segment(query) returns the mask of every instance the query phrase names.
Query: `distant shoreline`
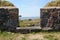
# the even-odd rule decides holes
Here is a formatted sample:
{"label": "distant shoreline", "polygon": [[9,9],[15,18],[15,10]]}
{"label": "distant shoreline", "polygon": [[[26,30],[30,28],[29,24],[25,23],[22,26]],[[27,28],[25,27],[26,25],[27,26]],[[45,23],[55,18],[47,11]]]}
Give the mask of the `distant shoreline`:
{"label": "distant shoreline", "polygon": [[20,18],[19,16],[19,20],[23,20],[34,19],[39,19],[41,17],[22,17]]}

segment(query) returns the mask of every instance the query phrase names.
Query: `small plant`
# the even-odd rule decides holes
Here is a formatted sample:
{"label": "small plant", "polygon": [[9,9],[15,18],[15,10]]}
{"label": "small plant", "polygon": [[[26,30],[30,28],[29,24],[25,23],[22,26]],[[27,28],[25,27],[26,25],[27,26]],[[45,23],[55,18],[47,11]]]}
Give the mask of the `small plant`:
{"label": "small plant", "polygon": [[58,40],[56,37],[55,40]]}
{"label": "small plant", "polygon": [[39,40],[37,39],[32,39],[35,40]]}
{"label": "small plant", "polygon": [[49,40],[54,40],[54,36],[52,35],[46,35],[43,37]]}
{"label": "small plant", "polygon": [[24,37],[22,37],[22,40],[26,40],[26,38]]}

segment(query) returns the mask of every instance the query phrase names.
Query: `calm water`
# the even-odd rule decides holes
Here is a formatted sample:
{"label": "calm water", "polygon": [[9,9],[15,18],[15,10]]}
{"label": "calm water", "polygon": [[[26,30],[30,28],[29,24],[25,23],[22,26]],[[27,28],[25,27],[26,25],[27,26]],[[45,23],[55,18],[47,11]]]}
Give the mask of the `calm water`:
{"label": "calm water", "polygon": [[22,17],[18,19],[20,20],[31,19],[36,19],[41,17]]}

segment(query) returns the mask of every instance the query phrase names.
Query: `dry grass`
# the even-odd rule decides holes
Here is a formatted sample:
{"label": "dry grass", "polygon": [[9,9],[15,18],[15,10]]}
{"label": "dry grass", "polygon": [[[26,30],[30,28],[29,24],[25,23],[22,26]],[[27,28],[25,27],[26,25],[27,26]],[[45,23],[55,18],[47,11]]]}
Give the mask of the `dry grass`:
{"label": "dry grass", "polygon": [[23,34],[17,33],[5,32],[0,32],[0,40],[60,40],[60,32],[43,32],[35,33]]}
{"label": "dry grass", "polygon": [[40,24],[40,19],[35,19],[33,20],[20,20],[19,22],[19,26],[22,27],[31,27],[32,25],[36,25],[40,26],[39,22]]}

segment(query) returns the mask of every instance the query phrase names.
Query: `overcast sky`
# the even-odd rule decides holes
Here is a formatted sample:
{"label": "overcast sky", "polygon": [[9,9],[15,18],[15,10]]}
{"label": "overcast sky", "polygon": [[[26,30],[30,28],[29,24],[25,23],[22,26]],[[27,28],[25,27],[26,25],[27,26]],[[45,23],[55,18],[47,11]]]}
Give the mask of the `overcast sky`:
{"label": "overcast sky", "polygon": [[19,7],[19,15],[22,15],[22,17],[39,17],[40,15],[40,8],[45,6],[47,2],[50,2],[52,0],[9,0],[10,2],[14,4],[18,9]]}

